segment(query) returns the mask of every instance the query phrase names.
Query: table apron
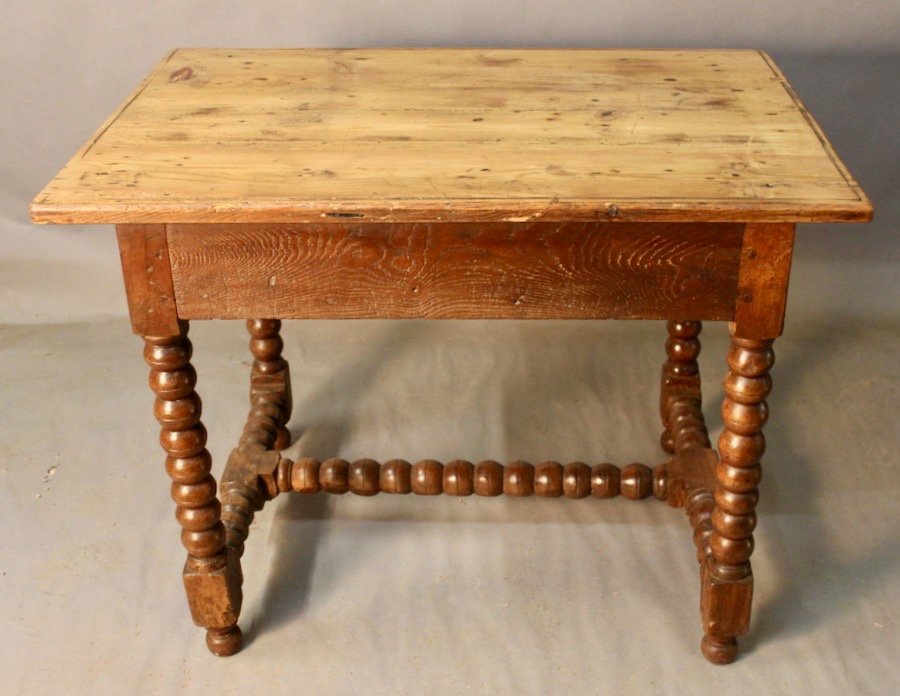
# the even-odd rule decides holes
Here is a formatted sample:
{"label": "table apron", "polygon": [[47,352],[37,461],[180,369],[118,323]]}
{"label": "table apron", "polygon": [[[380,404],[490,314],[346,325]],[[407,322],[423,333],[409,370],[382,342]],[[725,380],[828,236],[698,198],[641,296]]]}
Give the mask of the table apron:
{"label": "table apron", "polygon": [[739,224],[677,223],[337,223],[311,224],[174,224],[165,226],[178,318],[183,319],[305,318],[574,319],[687,317],[705,320],[729,320],[734,317],[744,226]]}

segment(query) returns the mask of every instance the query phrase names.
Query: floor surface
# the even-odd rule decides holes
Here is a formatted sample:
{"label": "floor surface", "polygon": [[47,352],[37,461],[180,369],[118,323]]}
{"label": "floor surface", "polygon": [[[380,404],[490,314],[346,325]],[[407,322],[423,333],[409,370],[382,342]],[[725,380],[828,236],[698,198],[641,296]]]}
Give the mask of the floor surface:
{"label": "floor surface", "polygon": [[[899,693],[897,608],[900,604],[898,411],[900,334],[895,325],[790,323],[777,348],[755,561],[756,593],[752,630],[735,665],[714,668],[699,655],[698,570],[686,516],[658,501],[373,497],[281,496],[256,517],[244,556],[246,650],[227,660],[211,656],[189,618],[179,576],[183,558],[138,341],[120,318],[106,322],[0,326],[0,387],[4,393],[0,447],[0,615],[3,627],[0,693],[166,693],[427,694],[755,693],[878,694]],[[294,377],[294,456],[527,460],[661,463],[656,393],[665,330],[662,322],[292,322],[283,330]],[[210,444],[219,471],[243,424],[249,359],[241,323],[198,321],[191,331]],[[707,419],[718,424],[726,327],[710,324],[702,334]]]}

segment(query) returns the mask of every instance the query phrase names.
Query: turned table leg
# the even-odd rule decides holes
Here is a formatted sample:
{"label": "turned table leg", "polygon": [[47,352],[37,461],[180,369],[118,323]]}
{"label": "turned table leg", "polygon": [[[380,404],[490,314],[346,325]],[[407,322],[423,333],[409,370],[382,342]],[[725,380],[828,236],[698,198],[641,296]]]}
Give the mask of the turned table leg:
{"label": "turned table leg", "polygon": [[[256,480],[255,471],[265,461],[278,463],[279,456],[273,452],[286,448],[290,443],[290,434],[285,426],[292,410],[289,365],[281,356],[283,342],[279,334],[281,321],[272,319],[249,319],[246,324],[250,337],[249,348],[254,357],[250,383],[250,399],[251,409],[238,445],[229,458],[221,483],[222,517],[226,532],[226,544],[240,559],[244,550],[244,546],[254,514],[262,508],[267,498],[262,493]],[[289,487],[283,481],[282,488],[286,491]]]}
{"label": "turned table leg", "polygon": [[[701,321],[667,321],[667,330],[669,335],[665,345],[667,359],[662,368],[660,388],[660,413],[663,426],[660,442],[663,449],[671,454],[688,446],[710,446],[702,416],[701,381],[697,359],[701,349],[699,337],[702,327]],[[683,439],[678,441],[679,434]]]}
{"label": "turned table leg", "polygon": [[167,336],[145,336],[144,357],[151,369],[149,383],[156,396],[154,412],[162,428],[160,441],[166,453],[166,469],[172,480],[171,494],[176,504],[176,517],[182,528],[182,542],[188,554],[182,575],[194,623],[207,628],[207,646],[216,655],[232,655],[241,649],[242,635],[237,623],[241,602],[240,573],[237,556],[225,547],[225,529],[222,524],[220,504],[216,496],[216,482],[211,473],[211,459],[206,447],[206,431],[200,420],[202,403],[195,391],[196,373],[190,362],[192,347],[187,337],[188,323],[181,322],[179,334]]}
{"label": "turned table leg", "polygon": [[254,358],[251,374],[250,399],[252,408],[240,444],[253,442],[269,449],[282,450],[290,445],[290,434],[286,427],[292,408],[289,368],[287,361],[282,358],[283,341],[280,335],[281,321],[273,319],[251,319],[246,322],[247,329],[251,337],[249,346]]}
{"label": "turned table leg", "polygon": [[765,440],[762,430],[768,416],[766,398],[771,388],[771,379],[768,373],[774,362],[773,341],[737,337],[732,326],[731,346],[728,355],[729,372],[724,381],[725,397],[722,407],[724,429],[718,441],[719,458],[716,468],[710,554],[702,568],[701,612],[705,634],[701,646],[704,655],[712,662],[722,664],[734,661],[737,651],[736,636],[746,633],[749,627],[753,582],[750,560],[752,551],[761,468],[760,462],[765,448]]}

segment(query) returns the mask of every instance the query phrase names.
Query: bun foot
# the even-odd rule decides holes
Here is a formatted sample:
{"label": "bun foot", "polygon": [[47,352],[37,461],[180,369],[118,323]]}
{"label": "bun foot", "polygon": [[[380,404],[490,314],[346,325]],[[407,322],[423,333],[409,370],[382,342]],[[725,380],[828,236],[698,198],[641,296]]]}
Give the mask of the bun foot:
{"label": "bun foot", "polygon": [[728,664],[734,661],[737,655],[737,642],[735,638],[731,637],[719,637],[704,635],[701,644],[701,650],[704,656],[713,664]]}
{"label": "bun foot", "polygon": [[235,654],[240,651],[243,645],[243,638],[241,629],[236,625],[225,628],[211,628],[207,630],[206,642],[209,649],[212,653],[218,656],[230,656]]}

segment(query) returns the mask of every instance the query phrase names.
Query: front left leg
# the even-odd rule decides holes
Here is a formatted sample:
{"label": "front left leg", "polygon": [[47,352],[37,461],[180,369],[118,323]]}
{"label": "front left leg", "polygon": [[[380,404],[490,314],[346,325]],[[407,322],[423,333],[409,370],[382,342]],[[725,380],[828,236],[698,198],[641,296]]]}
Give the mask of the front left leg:
{"label": "front left leg", "polygon": [[144,336],[145,344],[144,357],[151,369],[149,383],[156,396],[154,413],[162,428],[160,442],[166,453],[166,469],[172,480],[171,494],[176,504],[176,517],[182,528],[182,542],[188,553],[183,572],[183,579],[192,616],[195,623],[207,629],[207,645],[214,654],[224,656],[238,652],[242,645],[242,635],[237,623],[242,601],[240,569],[237,555],[226,547],[225,529],[221,520],[221,507],[216,495],[216,482],[211,473],[211,458],[206,448],[206,431],[201,421],[201,401],[195,391],[196,373],[190,362],[192,347],[187,337],[188,323],[181,321],[178,334],[166,336]]}

